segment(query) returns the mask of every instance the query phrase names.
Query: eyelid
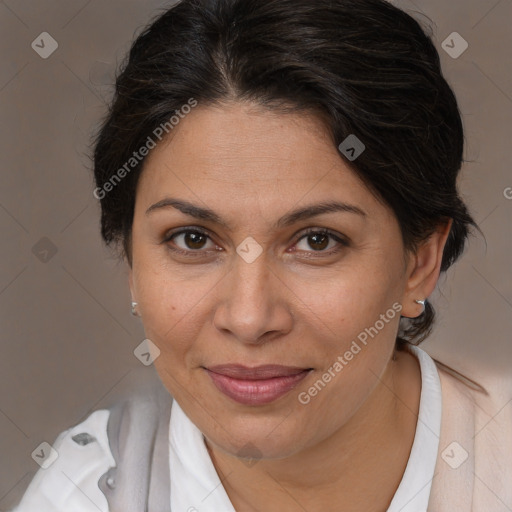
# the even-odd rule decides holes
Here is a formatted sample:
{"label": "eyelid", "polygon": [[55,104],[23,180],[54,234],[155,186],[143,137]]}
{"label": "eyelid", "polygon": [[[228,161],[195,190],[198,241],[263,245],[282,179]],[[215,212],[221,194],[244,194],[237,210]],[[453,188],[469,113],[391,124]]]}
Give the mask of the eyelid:
{"label": "eyelid", "polygon": [[348,246],[350,242],[349,241],[348,237],[340,233],[334,231],[327,228],[308,228],[304,231],[300,231],[300,235],[295,243],[296,243],[306,236],[313,234],[324,234],[334,239],[340,243]]}
{"label": "eyelid", "polygon": [[[169,231],[165,234],[161,243],[163,244],[167,244],[174,238],[181,235],[189,233],[195,233],[200,234],[206,237],[213,242],[212,236],[210,232],[203,228],[196,226],[188,226],[184,227],[178,228]],[[192,253],[197,253],[206,252],[203,250],[187,250],[179,248],[175,250],[178,252],[180,251]]]}
{"label": "eyelid", "polygon": [[[312,234],[323,234],[335,240],[340,245],[347,247],[351,244],[350,243],[347,237],[331,230],[327,228],[317,227],[312,227],[301,230],[292,237],[295,239],[293,246],[297,245],[302,239]],[[196,226],[187,226],[185,227],[177,228],[166,233],[162,241],[163,244],[167,244],[175,237],[188,233],[195,233],[202,234],[213,242],[211,234],[207,229]],[[178,248],[170,248],[173,252],[191,256],[196,255],[200,256],[204,253],[213,251],[212,249],[206,250],[201,249],[195,250],[189,249],[189,250]],[[341,249],[338,247],[327,251],[300,251],[303,252],[327,256],[334,254]]]}
{"label": "eyelid", "polygon": [[163,242],[167,242],[173,237],[180,234],[191,232],[196,232],[204,235],[210,237],[210,232],[204,228],[197,226],[186,226],[170,230],[165,233],[164,237]]}

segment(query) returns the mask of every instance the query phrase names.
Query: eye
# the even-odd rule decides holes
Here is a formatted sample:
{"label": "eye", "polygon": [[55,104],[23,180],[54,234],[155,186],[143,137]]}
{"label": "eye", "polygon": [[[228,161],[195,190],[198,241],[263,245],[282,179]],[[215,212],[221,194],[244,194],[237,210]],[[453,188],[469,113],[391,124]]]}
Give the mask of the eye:
{"label": "eye", "polygon": [[[322,255],[333,255],[349,245],[347,241],[334,233],[326,229],[309,229],[299,240],[295,247],[297,247],[303,240],[304,242],[305,249],[300,249],[310,253],[319,253]],[[330,247],[327,251],[326,249]]]}
{"label": "eye", "polygon": [[[207,232],[199,228],[186,228],[167,234],[162,243],[166,243],[169,249],[176,254],[188,257],[198,257],[205,256],[209,251],[222,251],[212,240]],[[332,255],[341,251],[344,247],[348,247],[349,243],[340,236],[326,229],[314,229],[312,228],[303,233],[294,247],[293,252],[297,252],[297,248],[302,242],[305,247],[298,249],[311,257],[316,257],[315,252],[319,257]],[[208,240],[212,244],[208,248]]]}
{"label": "eye", "polygon": [[[163,241],[163,243],[167,243],[170,250],[181,255],[194,257],[204,255],[204,252],[208,250],[218,250],[218,248],[211,240],[210,236],[204,231],[197,228],[189,228],[168,234]],[[207,243],[208,239],[212,245],[207,248]],[[173,245],[178,247],[173,247]]]}

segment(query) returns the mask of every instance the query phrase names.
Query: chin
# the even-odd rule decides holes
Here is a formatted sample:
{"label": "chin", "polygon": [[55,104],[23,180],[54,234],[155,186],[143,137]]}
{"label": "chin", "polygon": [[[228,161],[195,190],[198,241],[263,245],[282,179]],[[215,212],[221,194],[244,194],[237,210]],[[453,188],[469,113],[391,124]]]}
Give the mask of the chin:
{"label": "chin", "polygon": [[[300,451],[302,443],[302,437],[292,426],[293,432],[289,427],[285,429],[284,422],[279,428],[274,424],[272,427],[259,425],[245,425],[243,429],[239,429],[233,428],[233,423],[228,421],[223,424],[232,425],[228,432],[221,430],[220,435],[215,435],[211,436],[207,433],[203,432],[209,443],[225,453],[234,457],[246,459],[280,459],[288,457]],[[215,434],[220,434],[216,428]]]}

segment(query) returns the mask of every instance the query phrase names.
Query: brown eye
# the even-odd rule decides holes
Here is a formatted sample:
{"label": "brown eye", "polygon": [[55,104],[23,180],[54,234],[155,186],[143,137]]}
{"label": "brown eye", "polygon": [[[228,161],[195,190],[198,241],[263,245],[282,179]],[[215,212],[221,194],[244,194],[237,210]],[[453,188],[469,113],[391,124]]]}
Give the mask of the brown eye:
{"label": "brown eye", "polygon": [[200,249],[204,248],[205,240],[206,242],[207,237],[201,233],[193,232],[187,232],[182,234],[185,245],[190,249]]}
{"label": "brown eye", "polygon": [[309,246],[313,248],[316,251],[321,251],[325,249],[329,244],[329,236],[324,234],[316,234],[308,235],[307,239]]}
{"label": "brown eye", "polygon": [[[181,229],[183,230],[168,234],[163,241],[173,251],[182,254],[195,256],[197,252],[199,254],[216,248],[215,244],[211,240],[208,234],[197,229]],[[208,241],[211,241],[211,247],[207,246]]]}
{"label": "brown eye", "polygon": [[[348,247],[348,242],[335,234],[327,230],[316,230],[312,229],[305,233],[299,240],[296,246],[301,252],[310,253],[321,253],[321,255],[330,255],[339,252],[344,247]],[[302,242],[304,247],[298,247]]]}

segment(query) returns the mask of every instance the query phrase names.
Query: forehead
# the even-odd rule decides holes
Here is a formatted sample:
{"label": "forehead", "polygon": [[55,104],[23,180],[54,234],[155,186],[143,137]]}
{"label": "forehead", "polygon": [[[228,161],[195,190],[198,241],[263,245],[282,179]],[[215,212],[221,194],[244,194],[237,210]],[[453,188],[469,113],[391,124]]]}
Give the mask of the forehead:
{"label": "forehead", "polygon": [[137,201],[147,204],[161,200],[167,195],[183,195],[195,202],[199,199],[218,209],[245,205],[249,210],[253,200],[257,201],[260,209],[288,206],[320,200],[341,200],[351,204],[358,203],[367,210],[383,208],[338,151],[322,121],[314,115],[302,112],[280,113],[259,108],[251,104],[234,103],[213,107],[199,106],[192,110],[147,157],[139,184]]}

